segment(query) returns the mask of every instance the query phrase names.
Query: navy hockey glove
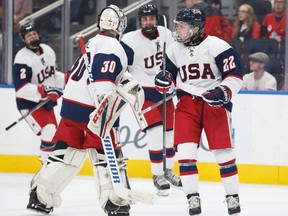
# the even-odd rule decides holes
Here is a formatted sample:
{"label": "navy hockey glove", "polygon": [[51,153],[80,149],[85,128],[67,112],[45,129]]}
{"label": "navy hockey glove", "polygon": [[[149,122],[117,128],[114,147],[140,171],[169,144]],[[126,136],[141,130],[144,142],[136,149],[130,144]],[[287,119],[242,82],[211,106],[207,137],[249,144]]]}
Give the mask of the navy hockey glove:
{"label": "navy hockey glove", "polygon": [[161,71],[155,76],[154,81],[156,90],[161,93],[169,93],[173,92],[174,88],[172,81],[172,74],[168,71],[165,72],[165,74],[163,74],[163,71]]}
{"label": "navy hockey glove", "polygon": [[231,91],[228,87],[220,85],[211,90],[209,90],[206,92],[202,94],[203,98],[203,100],[207,102],[210,106],[216,107],[221,106],[230,102],[232,93],[231,92]]}
{"label": "navy hockey glove", "polygon": [[59,88],[55,87],[52,87],[41,85],[39,86],[38,87],[38,91],[41,95],[42,100],[45,99],[49,98],[51,101],[56,102],[58,98],[60,98],[63,94],[63,90]]}

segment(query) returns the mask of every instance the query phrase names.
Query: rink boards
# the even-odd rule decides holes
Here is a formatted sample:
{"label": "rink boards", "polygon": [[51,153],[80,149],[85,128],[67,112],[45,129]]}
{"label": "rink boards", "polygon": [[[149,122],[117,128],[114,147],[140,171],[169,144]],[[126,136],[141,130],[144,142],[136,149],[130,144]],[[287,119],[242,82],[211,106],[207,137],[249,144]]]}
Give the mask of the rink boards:
{"label": "rink boards", "polygon": [[[288,137],[288,96],[286,92],[255,92],[245,91],[238,94],[233,100],[234,105],[232,114],[233,120],[233,135],[240,179],[241,183],[254,183],[283,184],[288,185],[288,149],[287,145]],[[40,139],[31,130],[24,121],[15,126],[8,131],[5,128],[20,117],[16,107],[14,89],[10,86],[0,86],[0,99],[2,103],[0,115],[0,172],[21,172],[34,173],[41,167],[38,158]],[[129,157],[128,166],[128,174],[132,177],[151,177],[146,140],[145,134],[140,131],[133,116],[130,109],[126,109],[121,118],[121,139],[123,143],[123,149],[125,156]],[[218,166],[215,162],[213,155],[208,149],[204,133],[199,151],[198,169],[201,180],[220,181]],[[82,175],[92,175],[92,169],[87,159],[79,174]],[[178,172],[178,164],[175,162],[175,171]],[[56,112],[59,114],[61,100]]]}

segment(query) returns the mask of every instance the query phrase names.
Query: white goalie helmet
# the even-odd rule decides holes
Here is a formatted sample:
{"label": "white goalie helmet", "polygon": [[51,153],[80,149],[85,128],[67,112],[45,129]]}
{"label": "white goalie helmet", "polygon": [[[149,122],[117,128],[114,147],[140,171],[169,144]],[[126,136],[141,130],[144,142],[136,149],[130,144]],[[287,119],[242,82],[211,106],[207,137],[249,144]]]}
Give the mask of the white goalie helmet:
{"label": "white goalie helmet", "polygon": [[108,6],[103,9],[98,17],[98,24],[100,29],[113,30],[117,32],[119,34],[123,33],[127,26],[127,18],[126,16],[121,9],[120,9],[115,5],[112,5]]}

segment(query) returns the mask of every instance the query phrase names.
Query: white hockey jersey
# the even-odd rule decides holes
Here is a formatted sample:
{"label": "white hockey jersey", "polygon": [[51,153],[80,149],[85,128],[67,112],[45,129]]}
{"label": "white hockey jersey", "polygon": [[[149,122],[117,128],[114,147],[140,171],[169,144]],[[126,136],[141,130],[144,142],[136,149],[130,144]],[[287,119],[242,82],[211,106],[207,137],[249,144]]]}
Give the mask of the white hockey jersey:
{"label": "white hockey jersey", "polygon": [[[155,90],[154,80],[155,76],[160,70],[160,66],[162,66],[163,54],[163,46],[165,39],[165,28],[162,26],[158,26],[158,36],[156,39],[152,40],[148,38],[142,33],[141,29],[131,32],[124,34],[122,39],[122,43],[126,53],[128,57],[128,70],[137,80],[143,88],[145,93],[145,100],[151,100],[156,102],[162,99],[163,95]],[[173,39],[171,31],[167,28],[166,35],[166,47],[173,43],[174,39]]]}
{"label": "white hockey jersey", "polygon": [[120,80],[127,69],[127,58],[123,48],[116,38],[108,36],[103,33],[100,33],[89,40],[86,46],[86,48],[91,67],[90,75],[93,80],[91,84],[89,80],[89,73],[86,69],[84,62],[83,55],[76,59],[72,67],[70,76],[67,84],[65,87],[61,111],[61,116],[72,120],[84,123],[88,123],[90,113],[95,110],[96,105],[95,101],[99,95],[104,95],[109,91],[116,91],[116,85]]}
{"label": "white hockey jersey", "polygon": [[240,90],[242,83],[242,75],[243,67],[240,55],[226,42],[214,36],[207,36],[199,45],[193,46],[186,46],[175,41],[167,50],[167,70],[171,72],[176,82],[177,89],[193,95],[201,96],[203,93],[220,85],[225,85],[232,90],[232,95],[234,95]]}
{"label": "white hockey jersey", "polygon": [[15,88],[17,105],[18,109],[28,109],[34,107],[38,103],[41,98],[41,96],[38,90],[38,85],[47,85],[47,86],[63,88],[64,86],[64,74],[56,70],[56,57],[55,53],[50,46],[44,44],[40,44],[40,50],[41,54],[37,55],[32,51],[25,47],[23,48],[16,54],[13,67],[13,81]]}

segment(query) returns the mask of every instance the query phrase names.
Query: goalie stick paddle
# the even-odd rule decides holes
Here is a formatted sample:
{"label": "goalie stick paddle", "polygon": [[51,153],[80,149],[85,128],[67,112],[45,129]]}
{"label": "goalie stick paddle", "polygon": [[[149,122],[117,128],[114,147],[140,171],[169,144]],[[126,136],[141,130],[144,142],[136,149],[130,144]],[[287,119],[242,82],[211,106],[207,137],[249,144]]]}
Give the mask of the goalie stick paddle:
{"label": "goalie stick paddle", "polygon": [[[124,186],[121,179],[119,168],[116,157],[112,142],[110,137],[109,135],[104,138],[101,138],[102,143],[109,170],[110,175],[112,182],[113,188],[116,195],[124,199],[132,200],[150,204],[154,202],[154,194],[151,194],[133,191],[124,187]],[[79,35],[78,39],[80,47],[84,60],[85,65],[87,70],[89,74],[89,81],[93,83],[93,78],[91,73],[89,60],[87,55],[87,51],[86,51],[84,39],[82,35]]]}
{"label": "goalie stick paddle", "polygon": [[48,102],[51,99],[47,99],[39,103],[34,107],[27,113],[23,115],[17,120],[5,128],[6,130],[7,131],[20,122],[28,116],[32,114],[33,112],[37,110]]}
{"label": "goalie stick paddle", "polygon": [[102,141],[103,146],[108,165],[110,174],[112,181],[113,187],[116,194],[120,197],[124,199],[132,200],[150,204],[152,204],[155,196],[152,194],[136,192],[126,188],[123,185],[118,165],[117,160],[113,146],[110,136],[106,136]]}

